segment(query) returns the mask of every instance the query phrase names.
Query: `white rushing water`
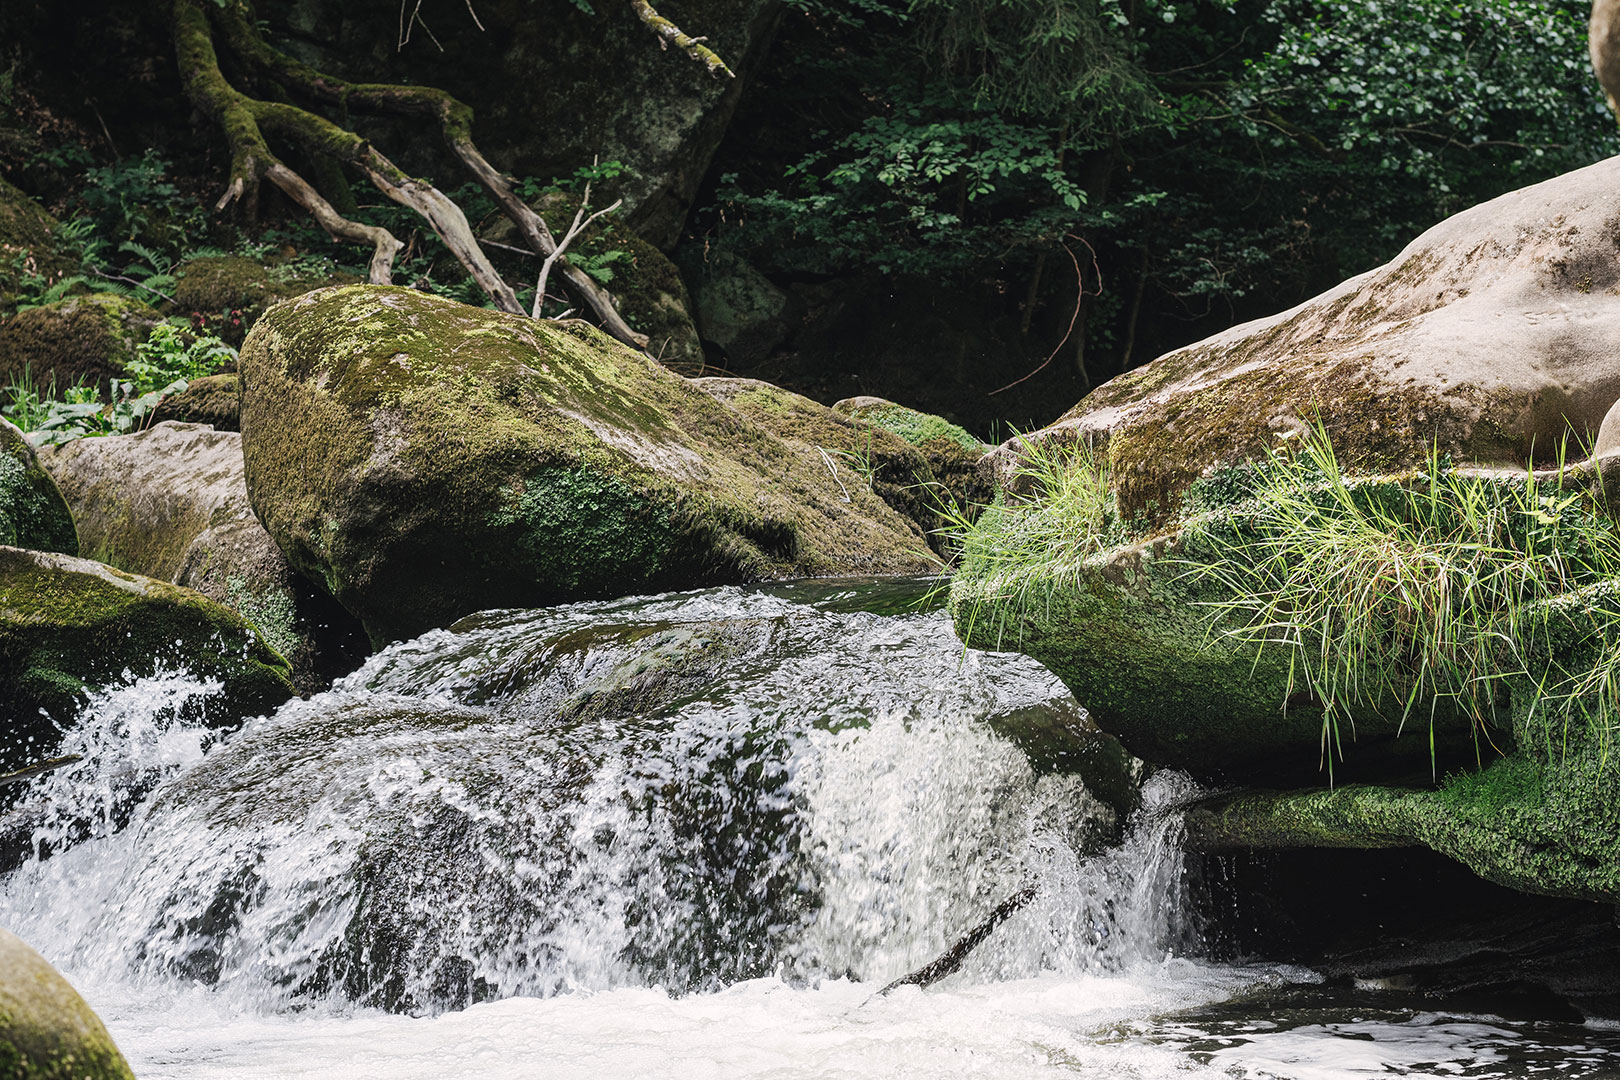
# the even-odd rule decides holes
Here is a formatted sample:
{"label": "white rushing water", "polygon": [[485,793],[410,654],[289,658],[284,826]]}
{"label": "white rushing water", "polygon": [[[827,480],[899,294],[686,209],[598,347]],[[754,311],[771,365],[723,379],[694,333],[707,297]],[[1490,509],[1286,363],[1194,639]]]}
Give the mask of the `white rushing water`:
{"label": "white rushing water", "polygon": [[[0,920],[56,963],[87,995],[143,1078],[1010,1077],[1333,1076],[1341,1042],[1407,1047],[1361,1055],[1418,1076],[1425,1051],[1470,1037],[1457,1023],[1343,1033],[1298,1026],[1271,1038],[1175,1021],[1186,1011],[1311,980],[1302,970],[1209,964],[1180,955],[1198,939],[1186,916],[1174,806],[1193,790],[1173,773],[1153,777],[1130,816],[1106,777],[1129,769],[1088,741],[1082,714],[1058,681],[1028,659],[962,652],[942,615],[871,615],[834,594],[811,606],[768,592],[727,590],[486,616],[387,650],[328,693],[290,705],[222,740],[181,720],[185,701],[214,689],[170,672],[95,697],[65,747],[86,760],[33,782],[9,820],[35,851],[0,882]],[[1027,883],[1038,892],[940,985],[876,994],[891,979],[922,966]],[[1086,757],[1096,793],[1072,772],[1038,772],[1009,731],[1035,754]]]}

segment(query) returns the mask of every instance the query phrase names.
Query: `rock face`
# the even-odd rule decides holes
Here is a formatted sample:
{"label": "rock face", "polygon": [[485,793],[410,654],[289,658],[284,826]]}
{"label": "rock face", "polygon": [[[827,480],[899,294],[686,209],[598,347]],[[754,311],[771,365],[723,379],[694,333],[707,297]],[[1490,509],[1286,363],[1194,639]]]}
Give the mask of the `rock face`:
{"label": "rock face", "polygon": [[918,449],[928,463],[934,479],[962,509],[987,503],[995,493],[987,470],[980,466],[990,448],[962,427],[943,418],[872,395],[841,399],[832,406],[834,412],[886,430]]}
{"label": "rock face", "polygon": [[78,555],[78,543],[72,518],[61,493],[46,470],[40,465],[35,451],[27,442],[21,431],[4,418],[0,418],[0,545]]}
{"label": "rock face", "polygon": [[200,677],[220,679],[221,691],[206,706],[210,723],[227,724],[272,709],[293,695],[286,661],[269,648],[243,619],[195,591],[68,556],[0,547],[0,724],[7,736],[0,745],[0,762],[14,768],[36,760],[56,742],[61,726],[73,719],[83,692],[123,677],[151,674],[160,664],[185,669]]}
{"label": "rock face", "polygon": [[[1102,727],[1145,760],[1259,788],[1210,800],[1189,815],[1190,838],[1202,847],[1429,847],[1513,889],[1615,903],[1620,897],[1620,765],[1609,747],[1614,701],[1595,690],[1615,648],[1610,616],[1620,577],[1599,550],[1614,527],[1614,455],[1536,480],[1525,464],[1555,456],[1565,431],[1612,446],[1620,375],[1620,159],[1613,159],[1462,213],[1420,237],[1396,260],[1295,309],[1181,350],[1099,388],[1055,426],[996,451],[1005,491],[982,519],[951,593],[956,626],[969,645],[1026,651],[1059,675]],[[1319,653],[1386,658],[1333,669],[1359,681],[1339,707],[1343,759],[1326,789],[1324,707],[1289,641],[1317,642],[1289,620],[1304,608],[1337,620]],[[1278,586],[1253,570],[1269,551],[1287,551],[1290,568],[1322,560],[1283,608],[1268,608],[1263,634],[1240,624]],[[1492,689],[1471,707],[1439,683],[1457,643],[1476,633],[1489,645],[1466,685]],[[1460,597],[1486,594],[1485,574],[1553,558],[1561,569],[1477,608]],[[1467,521],[1493,522],[1478,567],[1445,554]],[[1444,502],[1442,476],[1467,477],[1461,502]],[[1333,460],[1316,455],[1316,419],[1332,442]],[[1462,590],[1424,593],[1424,574]],[[1450,620],[1431,636],[1426,619],[1438,609]],[[1272,547],[1298,521],[1291,547]]]}
{"label": "rock face", "polygon": [[103,293],[72,297],[21,312],[0,323],[0,383],[28,379],[43,390],[54,385],[59,392],[82,381],[99,385],[122,374],[161,316],[147,304],[128,297]]}
{"label": "rock face", "polygon": [[[260,9],[305,60],[326,71],[362,82],[402,82],[436,86],[455,94],[477,111],[473,135],[498,168],[539,179],[566,178],[593,161],[624,163],[625,173],[595,189],[602,207],[622,195],[630,227],[664,250],[673,244],[754,66],[772,37],[781,9],[766,0],[701,0],[666,14],[688,34],[703,37],[739,77],[715,77],[677,48],[666,50],[627,5],[566,5],[537,22],[522,3],[487,4],[472,18],[440,19],[433,27],[439,47],[417,35],[401,50],[394,12],[328,2],[278,0]],[[379,146],[415,149],[410,142],[426,142],[414,121],[396,129],[399,138],[377,136]],[[512,93],[513,86],[543,86],[546,93]],[[578,43],[559,51],[558,42]]]}
{"label": "rock face", "polygon": [[1336,444],[1366,470],[1411,465],[1433,443],[1460,462],[1516,466],[1533,457],[1550,462],[1570,430],[1588,441],[1620,394],[1620,225],[1620,158],[1613,158],[1463,211],[1420,236],[1392,261],[1279,315],[1251,322],[1165,356],[1099,387],[1036,439],[1085,440],[1106,449],[1122,516],[1169,518],[1181,492],[1202,472],[1259,454],[1283,432],[1296,431],[1320,414]]}
{"label": "rock face", "polygon": [[352,617],[294,571],[253,514],[246,487],[240,434],[166,421],[135,435],[77,440],[45,449],[44,458],[71,505],[84,555],[117,568],[194,589],[251,621],[266,641],[291,663],[299,689],[309,691],[352,669],[365,654],[365,641]]}
{"label": "rock face", "polygon": [[133,1080],[133,1074],[99,1018],[56,970],[29,946],[8,931],[0,930],[0,1075],[31,1080]]}
{"label": "rock face", "polygon": [[796,451],[691,384],[580,323],[553,324],[494,313],[404,289],[356,286],[321,290],[270,310],[245,343],[241,361],[246,482],[258,516],[297,568],[325,585],[381,641],[418,634],[472,611],[706,583],[839,574],[924,572],[935,564],[920,534],[864,485],[841,487],[830,470],[810,468]]}
{"label": "rock face", "polygon": [[693,293],[697,323],[703,338],[721,347],[732,365],[743,367],[758,365],[791,334],[792,299],[756,269],[734,255],[720,254],[704,265],[696,276]]}

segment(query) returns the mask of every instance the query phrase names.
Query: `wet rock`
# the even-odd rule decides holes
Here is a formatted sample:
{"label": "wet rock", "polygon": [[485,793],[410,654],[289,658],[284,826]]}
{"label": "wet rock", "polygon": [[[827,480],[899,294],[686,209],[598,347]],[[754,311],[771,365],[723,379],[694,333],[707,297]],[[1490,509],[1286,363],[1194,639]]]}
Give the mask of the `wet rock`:
{"label": "wet rock", "polygon": [[194,589],[251,621],[266,641],[291,663],[298,689],[309,693],[350,670],[366,655],[365,639],[353,617],[295,572],[252,512],[245,483],[240,434],[166,421],[135,435],[77,440],[44,449],[43,461],[61,486],[77,524],[83,554],[120,569]]}
{"label": "wet rock", "polygon": [[68,982],[34,950],[6,930],[0,930],[0,1075],[30,1080],[133,1080],[133,1073],[100,1020]]}
{"label": "wet rock", "polygon": [[78,555],[78,543],[71,515],[61,493],[49,474],[39,463],[35,450],[29,445],[21,431],[4,418],[0,418],[0,545]]}
{"label": "wet rock", "polygon": [[220,689],[203,705],[208,722],[227,726],[246,716],[269,711],[293,695],[288,666],[241,617],[195,591],[69,556],[0,547],[0,728],[6,736],[0,748],[0,762],[15,769],[49,755],[63,727],[75,716],[84,691],[126,677],[150,674],[162,665],[220,681]]}
{"label": "wet rock", "polygon": [[184,391],[164,397],[150,414],[151,424],[169,421],[208,425],[221,432],[240,432],[240,380],[235,373],[207,376],[191,381]]}
{"label": "wet rock", "polygon": [[102,388],[107,379],[122,377],[129,362],[135,359],[137,346],[145,342],[152,328],[163,320],[159,313],[138,299],[106,293],[96,293],[68,298],[19,312],[0,323],[0,383],[30,381],[45,394],[54,387],[57,394],[82,382]]}
{"label": "wet rock", "polygon": [[294,565],[360,617],[375,642],[409,637],[473,611],[720,582],[837,574],[926,572],[935,562],[918,531],[865,487],[841,487],[826,467],[812,468],[791,447],[686,381],[581,323],[553,324],[494,313],[406,289],[355,286],[321,290],[272,309],[250,335],[242,354],[244,447],[248,487],[257,514]]}

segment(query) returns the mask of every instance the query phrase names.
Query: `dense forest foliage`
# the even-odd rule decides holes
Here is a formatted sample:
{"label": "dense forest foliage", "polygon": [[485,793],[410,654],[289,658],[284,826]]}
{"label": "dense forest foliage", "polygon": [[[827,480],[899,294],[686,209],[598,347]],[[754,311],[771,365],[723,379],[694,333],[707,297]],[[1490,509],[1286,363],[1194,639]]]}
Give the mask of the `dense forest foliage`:
{"label": "dense forest foliage", "polygon": [[[961,420],[985,435],[1051,419],[1102,380],[1227,325],[1288,306],[1390,257],[1427,226],[1468,205],[1607,156],[1616,134],[1585,57],[1586,5],[1569,0],[786,0],[689,0],[659,9],[710,45],[736,76],[659,45],[624,5],[546,0],[392,6],[197,1],[249,15],[271,46],[350,79],[443,86],[475,108],[474,134],[531,204],[551,196],[552,229],[563,231],[586,178],[598,181],[596,209],[625,194],[627,205],[573,249],[573,261],[607,290],[633,289],[634,233],[669,255],[691,291],[705,355],[677,356],[702,368],[766,377],[829,400],[855,392],[881,393]],[[0,172],[70,221],[100,269],[126,262],[142,277],[176,265],[193,250],[291,251],[304,267],[365,273],[364,250],[326,239],[286,200],[211,211],[229,176],[221,130],[187,107],[169,30],[170,4],[155,1],[88,12],[23,1],[0,20]],[[353,199],[361,174],[288,146],[276,148],[352,217],[393,228],[406,242],[394,279],[489,302],[410,211],[374,197]],[[720,267],[744,265],[781,323],[746,349],[718,342],[698,295]],[[398,122],[355,128],[460,200],[477,226],[496,209],[425,133]],[[300,103],[337,123],[351,123],[347,99]],[[533,267],[511,265],[518,303],[532,304]],[[253,88],[256,76],[225,58],[225,78]]]}

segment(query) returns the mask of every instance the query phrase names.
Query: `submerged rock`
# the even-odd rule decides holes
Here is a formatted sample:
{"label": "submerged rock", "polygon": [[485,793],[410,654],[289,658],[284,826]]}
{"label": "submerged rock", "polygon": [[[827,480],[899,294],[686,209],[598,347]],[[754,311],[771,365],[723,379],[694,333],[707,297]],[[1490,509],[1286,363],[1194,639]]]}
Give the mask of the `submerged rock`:
{"label": "submerged rock", "polygon": [[266,641],[290,662],[300,690],[316,690],[356,666],[366,653],[364,636],[354,619],[319,588],[297,575],[253,513],[245,484],[240,435],[195,424],[163,422],[134,435],[81,439],[44,449],[42,456],[71,505],[84,555],[123,570],[192,588],[250,620]]}
{"label": "submerged rock", "polygon": [[[1364,470],[1405,467],[1421,459],[1432,445],[1460,462],[1521,467],[1529,459],[1552,462],[1570,435],[1589,444],[1607,410],[1620,396],[1620,369],[1612,361],[1620,347],[1620,261],[1614,233],[1620,217],[1620,156],[1477,205],[1436,225],[1390,261],[1286,312],[1242,325],[1154,360],[1099,387],[1050,427],[1027,437],[1034,442],[1089,442],[1107,456],[1123,518],[1171,519],[1181,494],[1195,479],[1215,468],[1260,456],[1283,435],[1321,418],[1346,461]],[[1020,455],[1015,440],[996,455],[1009,469]]]}
{"label": "submerged rock", "polygon": [[62,494],[19,429],[0,417],[0,545],[77,555],[79,550],[73,520]]}
{"label": "submerged rock", "polygon": [[129,362],[136,358],[136,348],[162,319],[158,312],[138,299],[105,293],[71,297],[22,311],[0,323],[0,383],[30,381],[45,396],[54,388],[57,394],[83,382],[102,388],[107,379],[122,377]]}
{"label": "submerged rock", "polygon": [[242,352],[243,433],[248,489],[260,519],[292,562],[360,618],[376,642],[411,636],[474,611],[717,582],[841,574],[925,572],[936,564],[918,530],[862,485],[840,487],[833,473],[686,381],[582,324],[540,322],[477,309],[407,289],[355,286],[317,291],[271,310],[248,339]]}
{"label": "submerged rock", "polygon": [[0,928],[0,1075],[25,1080],[133,1080],[132,1071],[98,1017],[64,978],[34,950],[12,934]]}
{"label": "submerged rock", "polygon": [[164,665],[220,682],[219,690],[204,704],[209,722],[223,726],[274,708],[293,695],[288,666],[241,617],[193,590],[123,572],[86,559],[0,546],[0,728],[6,736],[0,750],[0,762],[14,769],[46,756],[75,714],[86,690],[130,676],[147,675]]}

